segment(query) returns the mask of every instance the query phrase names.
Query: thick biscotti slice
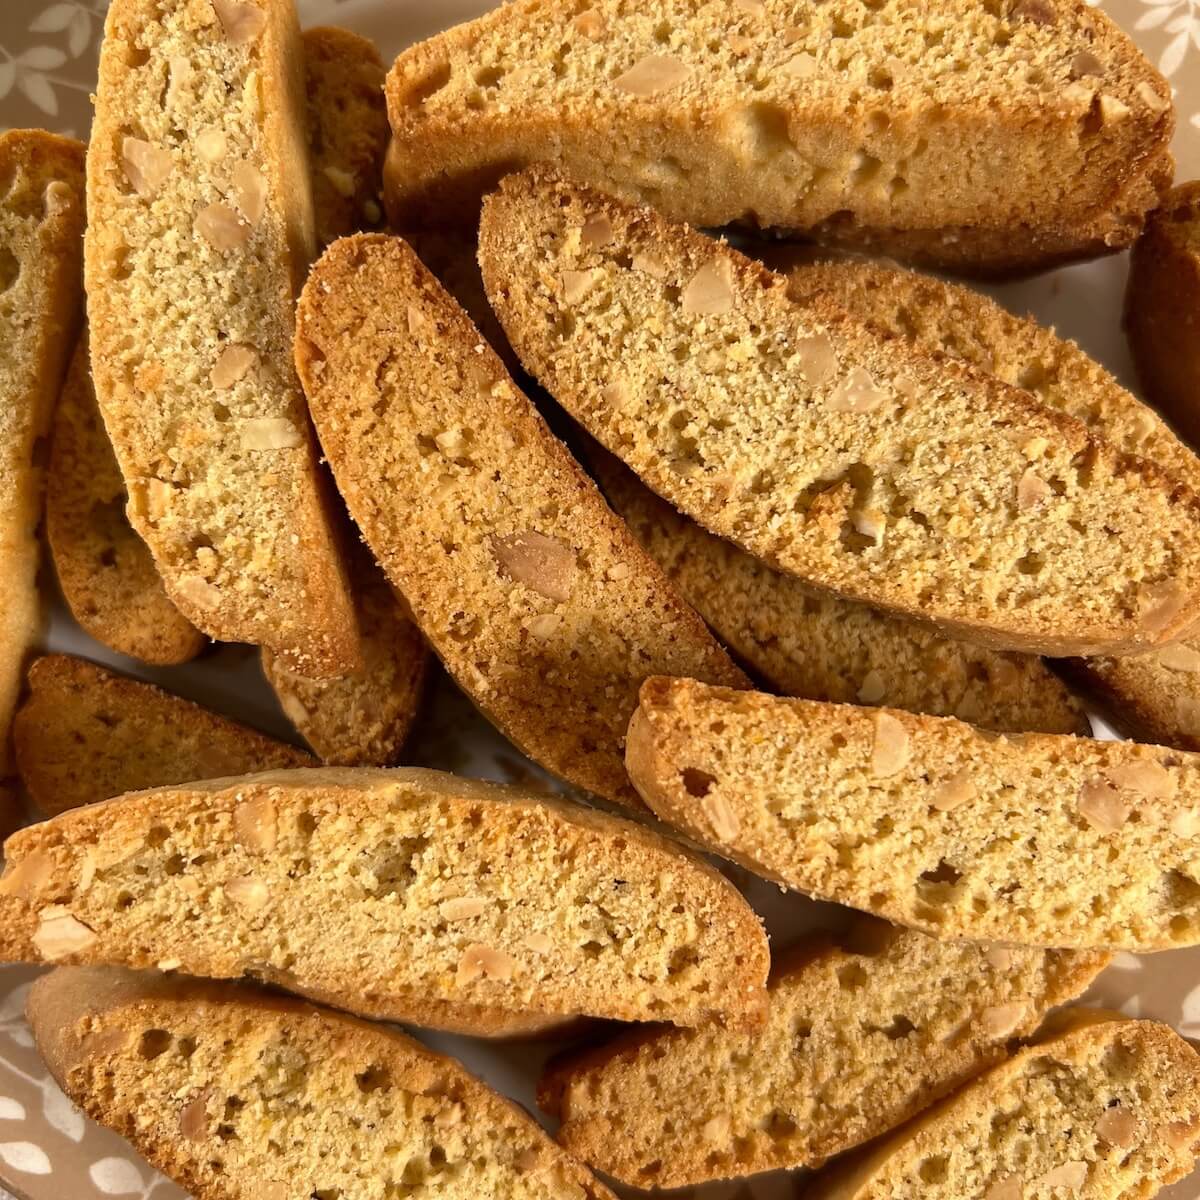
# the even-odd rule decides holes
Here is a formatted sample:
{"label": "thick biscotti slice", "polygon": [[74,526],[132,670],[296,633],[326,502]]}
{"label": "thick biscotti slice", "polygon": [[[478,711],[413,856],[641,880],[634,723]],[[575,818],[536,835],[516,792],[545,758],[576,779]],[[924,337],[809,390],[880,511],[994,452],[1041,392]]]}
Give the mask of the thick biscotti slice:
{"label": "thick biscotti slice", "polygon": [[90,661],[63,655],[47,655],[31,664],[28,681],[30,692],[13,722],[16,757],[21,779],[38,809],[50,815],[141,789],[270,769],[316,765],[305,752],[144,682],[118,675]]}
{"label": "thick biscotti slice", "polygon": [[1200,499],[1151,463],[1121,455],[1078,423],[1000,381],[906,348],[853,319],[831,302],[790,302],[783,279],[699,233],[537,169],[509,177],[484,206],[479,255],[489,297],[521,361],[587,429],[676,507],[775,567],[842,596],[934,622],[948,631],[1001,648],[1054,653],[1131,653],[1176,639],[1196,621],[1200,572]]}
{"label": "thick biscotti slice", "polygon": [[324,449],[347,505],[376,558],[410,603],[415,619],[457,682],[508,737],[547,769],[610,800],[638,805],[621,760],[624,733],[642,680],[671,661],[679,674],[739,685],[742,675],[609,508],[462,311],[401,239],[361,234],[331,246],[309,276],[298,311],[297,361]]}
{"label": "thick biscotti slice", "polygon": [[82,306],[80,238],[84,225],[83,146],[78,142],[36,130],[11,130],[0,135],[0,777],[11,771],[10,729],[26,661],[39,632],[41,617],[36,579],[40,555],[37,533],[43,510],[43,473],[36,462],[36,444],[46,433],[80,323]]}
{"label": "thick biscotti slice", "polygon": [[143,968],[169,961],[186,974],[231,979],[248,972],[364,1015],[405,1020],[414,993],[435,1002],[495,1006],[522,1013],[571,1014],[695,1025],[720,1017],[734,1027],[754,1027],[764,1015],[769,951],[758,919],[734,887],[702,859],[634,823],[564,802],[541,801],[519,791],[430,771],[320,768],[220,780],[142,792],[61,815],[14,835],[5,845],[6,874],[0,882],[0,945],[6,960],[117,964]]}
{"label": "thick biscotti slice", "polygon": [[816,591],[700,528],[650,491],[623,464],[593,443],[586,456],[609,500],[634,535],[731,651],[773,690],[810,699],[885,705],[938,715],[952,715],[989,729],[1087,734],[1091,727],[1068,691],[1037,657],[1000,653],[948,638],[922,624],[880,614],[871,608]]}
{"label": "thick biscotti slice", "polygon": [[429,660],[427,645],[401,597],[392,589],[378,567],[364,548],[352,545],[347,547],[361,641],[362,665],[358,671],[334,680],[312,680],[291,670],[271,652],[264,649],[261,660],[264,673],[288,718],[323,762],[332,765],[359,766],[387,766],[396,763],[420,704]]}
{"label": "thick biscotti slice", "polygon": [[[1029,319],[1014,316],[981,294],[915,273],[859,261],[805,264],[789,272],[789,292],[801,302],[818,295],[837,303],[885,334],[902,338],[922,352],[948,355],[1031,391],[1045,406],[1064,410],[1123,451],[1148,458],[1195,489],[1200,486],[1200,462],[1151,408],[1138,400],[1076,346]],[[1070,680],[1102,703],[1109,718],[1130,737],[1200,751],[1200,643],[1188,640],[1151,654],[1125,657],[1062,660],[1057,666]]]}
{"label": "thick biscotti slice", "polygon": [[1031,224],[1057,228],[1086,224],[1111,209],[1126,183],[1166,149],[1173,126],[1169,88],[1115,24],[1076,0],[1011,0],[988,6],[957,0],[933,10],[796,0],[711,5],[697,0],[598,0],[588,8],[549,0],[519,0],[404,51],[391,69],[387,89],[393,135],[385,183],[393,224],[438,223],[471,211],[480,193],[513,167],[547,161],[585,181],[701,227],[737,222],[787,231],[805,230],[840,212],[868,227],[931,231],[962,225],[1002,230]]}
{"label": "thick biscotti slice", "polygon": [[1200,232],[1200,181],[1192,181],[1175,188],[1151,217],[1132,254],[1125,303],[1125,326],[1140,380],[1149,398],[1193,444],[1200,444]]}
{"label": "thick biscotti slice", "polygon": [[148,547],[133,530],[125,514],[125,484],[102,421],[91,382],[86,331],[80,336],[54,416],[46,492],[46,530],[58,580],[72,615],[93,638],[117,652],[156,665],[178,664],[196,657],[206,640],[169,599]]}
{"label": "thick biscotti slice", "polygon": [[794,948],[772,971],[767,1026],[760,1032],[741,1034],[714,1027],[630,1035],[551,1064],[539,1087],[539,1104],[561,1119],[559,1142],[589,1165],[634,1187],[672,1188],[777,1169],[810,1166],[885,1133],[1005,1057],[1007,1040],[1032,1034],[1050,1009],[1079,995],[1108,961],[1099,953],[1013,949],[936,941],[918,933],[871,923],[843,948],[819,942]]}
{"label": "thick biscotti slice", "polygon": [[358,666],[357,636],[338,549],[324,504],[314,445],[291,356],[294,296],[314,248],[305,136],[302,48],[291,1],[115,0],[108,12],[88,165],[89,226],[85,249],[93,374],[100,406],[129,490],[129,519],[150,547],[172,600],[209,637],[269,646],[315,678],[341,674]]}
{"label": "thick biscotti slice", "polygon": [[460,1064],[397,1032],[251,988],[101,968],[60,968],[36,982],[26,1009],[39,1048],[58,1083],[91,1117],[128,1138],[137,1150],[199,1200],[296,1200],[298,1196],[366,1200],[423,1192],[450,1200],[545,1200],[569,1196],[579,1200],[613,1200],[612,1194],[550,1140],[524,1112],[467,1073]]}
{"label": "thick biscotti slice", "polygon": [[1158,747],[1043,734],[988,734],[956,720],[739,692],[683,680],[652,679],[645,684],[628,736],[627,763],[635,786],[657,815],[698,842],[779,883],[939,936],[1024,945],[1152,951],[1200,942],[1200,757]]}
{"label": "thick biscotti slice", "polygon": [[1149,1196],[1192,1171],[1200,1129],[1200,1056],[1168,1026],[1149,1021],[1099,1020],[1078,1009],[1079,1017],[1067,1030],[1026,1049],[845,1166],[805,1190],[805,1200],[879,1200],[921,1196],[925,1200],[1017,1200],[1021,1197],[1079,1197],[1083,1200],[1119,1200]]}

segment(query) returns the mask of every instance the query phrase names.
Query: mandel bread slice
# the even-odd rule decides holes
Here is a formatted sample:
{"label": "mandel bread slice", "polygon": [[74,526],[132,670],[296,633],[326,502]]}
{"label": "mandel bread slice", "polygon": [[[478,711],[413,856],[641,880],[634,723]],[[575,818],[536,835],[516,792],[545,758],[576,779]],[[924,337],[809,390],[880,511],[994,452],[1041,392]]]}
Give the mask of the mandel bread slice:
{"label": "mandel bread slice", "polygon": [[612,1194],[546,1136],[527,1114],[466,1072],[460,1064],[395,1031],[249,987],[104,968],[60,968],[37,981],[26,1006],[34,1037],[56,1081],[89,1116],[128,1138],[136,1150],[199,1200],[377,1200],[423,1193],[453,1200],[561,1200],[613,1200]]}
{"label": "mandel bread slice", "polygon": [[[1010,314],[985,295],[920,274],[861,260],[840,260],[803,264],[789,271],[789,293],[802,304],[818,295],[841,306],[880,332],[903,339],[922,352],[948,356],[1028,390],[1044,405],[1067,412],[1122,451],[1149,459],[1194,489],[1200,487],[1200,460],[1153,410],[1121,386],[1113,376],[1075,345],[1029,319]],[[1130,737],[1200,751],[1200,643],[1186,639],[1147,655],[1062,660],[1055,665],[1071,682],[1102,703],[1107,717]],[[1188,305],[1182,304],[1180,321],[1188,321]],[[1165,223],[1156,215],[1155,229]]]}
{"label": "mandel bread slice", "polygon": [[52,413],[80,323],[82,308],[80,239],[84,225],[83,147],[79,142],[36,130],[10,130],[0,135],[0,602],[0,778],[11,771],[10,727],[28,655],[39,635],[41,619],[37,577],[40,555],[37,531],[43,513],[44,477],[36,456],[37,443],[48,431]]}
{"label": "mandel bread slice", "polygon": [[1200,1129],[1200,1056],[1171,1029],[1156,1022],[1098,1018],[1092,1010],[1070,1010],[1061,1031],[1029,1047],[928,1112],[805,1190],[806,1200],[880,1200],[916,1196],[931,1200],[1015,1200],[1025,1197],[1078,1197],[1082,1200],[1125,1200],[1129,1197],[1149,1197],[1192,1171]]}
{"label": "mandel bread slice", "polygon": [[305,141],[304,58],[292,0],[201,0],[163,5],[153,0],[118,0],[108,9],[88,167],[89,225],[85,251],[93,375],[100,406],[128,487],[130,520],[151,549],[170,597],[211,638],[269,646],[313,678],[341,674],[358,666],[357,636],[339,550],[325,502],[303,396],[291,360],[295,295],[314,251],[312,203]]}
{"label": "mandel bread slice", "polygon": [[1005,654],[946,637],[926,625],[878,613],[872,609],[811,588],[702,529],[649,490],[617,459],[591,442],[585,457],[608,499],[634,535],[736,657],[775,692],[843,703],[880,704],[939,715],[952,715],[990,729],[1085,734],[1090,728],[1082,710],[1056,676],[1036,656]]}
{"label": "mandel bread slice", "polygon": [[455,680],[505,734],[541,765],[587,790],[620,803],[639,805],[622,763],[623,736],[642,680],[672,662],[676,673],[741,686],[744,677],[630,534],[514,382],[466,315],[401,239],[360,234],[334,244],[314,267],[299,303],[296,357],[321,442],[350,512],[377,560],[411,605],[414,618]]}
{"label": "mandel bread slice", "polygon": [[517,790],[418,769],[319,768],[254,775],[145,791],[60,815],[9,838],[0,888],[0,950],[8,961],[107,963],[142,968],[169,964],[186,974],[225,979],[251,974],[363,1015],[404,1020],[415,994],[437,1002],[493,1006],[522,1013],[575,1014],[698,1025],[719,1018],[734,1027],[755,1027],[764,1015],[768,949],[758,918],[728,881],[696,855],[631,822],[570,804],[536,799]]}
{"label": "mandel bread slice", "polygon": [[647,680],[629,730],[626,764],[639,793],[659,817],[703,845],[789,887],[938,936],[1022,945],[1150,951],[1200,943],[1200,758],[1167,748],[1045,734],[999,735],[946,718],[737,692],[685,680]]}
{"label": "mandel bread slice", "polygon": [[536,168],[505,180],[483,207],[479,256],[489,297],[523,365],[595,436],[658,493],[700,524],[781,570],[841,596],[933,622],[948,632],[1000,648],[1062,654],[1133,653],[1176,640],[1196,621],[1200,572],[1200,500],[1161,469],[1091,437],[1084,426],[1000,381],[902,346],[827,303],[790,301],[784,279],[699,233]]}
{"label": "mandel bread slice", "polygon": [[936,941],[921,934],[867,921],[843,947],[820,940],[805,942],[777,960],[772,972],[767,1026],[757,1033],[737,1033],[715,1027],[625,1035],[551,1064],[539,1086],[539,1104],[561,1119],[558,1142],[593,1167],[635,1188],[674,1188],[777,1169],[811,1166],[892,1129],[1005,1057],[1008,1040],[1031,1035],[1048,1011],[1080,994],[1108,961],[1101,953],[1024,949]]}
{"label": "mandel bread slice", "polygon": [[1059,230],[1084,225],[1111,210],[1127,183],[1165,151],[1173,126],[1169,87],[1116,25],[1078,0],[1009,0],[985,6],[962,0],[932,8],[799,0],[709,3],[698,0],[599,0],[589,5],[519,0],[412,47],[399,56],[387,81],[392,136],[385,183],[392,224],[435,223],[472,211],[480,193],[514,167],[545,161],[587,182],[701,227],[740,222],[775,230],[806,230],[837,214],[848,214],[857,227],[928,232],[961,225],[1003,231],[1030,225]]}

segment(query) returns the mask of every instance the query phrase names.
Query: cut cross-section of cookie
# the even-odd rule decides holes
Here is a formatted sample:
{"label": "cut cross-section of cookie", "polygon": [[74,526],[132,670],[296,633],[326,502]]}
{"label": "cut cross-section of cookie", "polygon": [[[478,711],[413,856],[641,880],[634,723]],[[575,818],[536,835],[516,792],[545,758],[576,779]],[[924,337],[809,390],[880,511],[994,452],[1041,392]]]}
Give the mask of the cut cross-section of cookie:
{"label": "cut cross-section of cookie", "polygon": [[[1063,654],[1140,652],[1179,638],[1200,616],[1200,498],[1152,463],[1123,455],[1070,418],[996,379],[906,348],[819,298],[804,306],[788,298],[785,281],[721,243],[536,167],[506,180],[484,205],[479,254],[489,297],[521,361],[582,424],[658,493],[705,527],[776,567],[836,594],[920,619],[996,648]],[[584,230],[604,222],[606,238],[584,237]]]}
{"label": "cut cross-section of cookie", "polygon": [[0,890],[0,945],[7,960],[108,963],[145,969],[169,961],[186,974],[227,979],[251,974],[363,1015],[406,1020],[418,995],[433,1003],[485,1005],[525,1014],[575,1014],[696,1025],[718,1017],[735,1027],[754,1027],[763,1017],[769,951],[758,919],[732,885],[696,855],[630,822],[563,802],[541,801],[519,791],[428,771],[314,768],[156,789],[63,814],[9,838]]}
{"label": "cut cross-section of cookie", "polygon": [[775,963],[769,988],[768,1021],[763,1031],[739,1033],[717,1027],[626,1035],[551,1063],[539,1087],[539,1103],[562,1120],[557,1140],[589,1165],[634,1187],[674,1188],[771,1170],[814,1165],[887,1132],[1004,1058],[1009,1039],[1031,1035],[1050,1009],[1079,995],[1108,961],[1102,953],[1001,948],[967,943],[949,943],[866,920],[839,946],[814,941],[797,947]]}
{"label": "cut cross-section of cookie", "polygon": [[739,686],[745,678],[608,506],[461,309],[401,239],[361,234],[335,243],[315,266],[303,291],[298,313],[297,362],[321,441],[347,506],[376,559],[410,604],[415,619],[455,680],[498,727],[538,763],[580,787],[617,802],[638,805],[621,760],[624,733],[642,680],[674,662],[673,673]]}
{"label": "cut cross-section of cookie", "polygon": [[39,1050],[62,1089],[95,1120],[129,1137],[135,1149],[198,1200],[287,1200],[298,1195],[361,1200],[426,1191],[449,1200],[503,1197],[507,1200],[613,1200],[612,1194],[550,1140],[527,1114],[469,1074],[460,1064],[397,1032],[250,987],[103,968],[60,968],[35,983],[27,1010]]}
{"label": "cut cross-section of cookie", "polygon": [[627,764],[638,791],[659,817],[705,846],[791,888],[856,908],[945,939],[964,938],[1021,945],[1154,951],[1200,943],[1200,756],[1158,747],[1046,734],[1003,735],[985,732],[951,718],[772,697],[679,680],[653,679],[646,683],[629,731]]}

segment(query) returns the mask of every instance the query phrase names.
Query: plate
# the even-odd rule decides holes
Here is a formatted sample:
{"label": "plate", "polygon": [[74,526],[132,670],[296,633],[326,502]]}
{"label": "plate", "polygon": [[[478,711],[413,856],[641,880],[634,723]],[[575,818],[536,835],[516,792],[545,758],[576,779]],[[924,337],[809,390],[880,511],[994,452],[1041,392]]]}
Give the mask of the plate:
{"label": "plate", "polygon": [[[185,1194],[139,1159],[124,1141],[82,1117],[45,1073],[22,1015],[25,996],[37,968],[4,965],[0,974],[0,1200],[101,1200],[110,1196],[144,1200],[185,1200]],[[37,125],[86,138],[105,0],[0,0],[0,127]],[[1126,263],[1123,255],[986,290],[1014,311],[1027,311],[1071,338],[1133,388],[1135,381],[1119,322]],[[46,647],[103,661],[288,739],[294,736],[259,671],[253,650],[226,646],[185,667],[155,671],[113,655],[74,627],[60,600],[52,597]],[[1174,85],[1179,122],[1175,148],[1179,180],[1200,176],[1200,0],[1107,0],[1102,6],[1132,35]],[[553,787],[547,776],[500,737],[444,678],[439,678],[409,744],[408,762],[471,775]],[[1083,1001],[1170,1023],[1186,1036],[1200,1038],[1200,947],[1148,956],[1118,955]],[[492,7],[486,0],[298,0],[303,24],[339,24],[373,38],[388,60],[407,44]],[[419,1033],[428,1045],[458,1057],[474,1072],[536,1113],[532,1088],[544,1059],[557,1048],[551,1044],[497,1047],[449,1035]],[[839,910],[779,892],[735,868],[725,868],[763,916],[778,948],[810,928],[837,923]],[[796,1194],[798,1175],[778,1173],[676,1194],[712,1200],[779,1200]],[[1200,1173],[1162,1193],[1163,1200],[1200,1200]],[[1113,735],[1097,722],[1100,736]]]}

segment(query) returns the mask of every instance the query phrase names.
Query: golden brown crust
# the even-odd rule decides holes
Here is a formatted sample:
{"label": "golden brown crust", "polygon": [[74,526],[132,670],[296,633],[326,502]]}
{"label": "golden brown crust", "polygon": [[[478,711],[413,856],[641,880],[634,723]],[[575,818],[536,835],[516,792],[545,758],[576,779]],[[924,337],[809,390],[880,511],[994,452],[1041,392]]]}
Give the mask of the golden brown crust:
{"label": "golden brown crust", "polygon": [[1132,653],[1174,640],[1195,624],[1200,603],[1200,499],[1149,461],[1122,456],[1063,413],[1045,409],[1022,390],[886,340],[820,297],[803,306],[787,299],[784,281],[719,242],[535,167],[506,181],[484,204],[479,255],[490,300],[525,366],[587,429],[677,508],[771,565],[842,596],[935,624],[946,632],[999,648],[1052,653]]}
{"label": "golden brown crust", "polygon": [[946,939],[992,940],[1018,945],[1155,951],[1200,942],[1200,890],[1193,854],[1200,827],[1200,760],[1161,747],[1041,734],[991,735],[955,720],[730,691],[683,680],[648,680],[628,732],[627,766],[638,791],[658,816],[696,841],[771,880]]}
{"label": "golden brown crust", "polygon": [[[485,1195],[511,1200],[546,1200],[572,1194],[583,1200],[614,1200],[610,1192],[554,1145],[526,1114],[470,1075],[456,1063],[397,1032],[245,986],[126,972],[111,968],[63,968],[39,979],[28,1001],[28,1014],[38,1045],[59,1084],[90,1116],[127,1137],[137,1150],[199,1200],[284,1200],[300,1179],[317,1194],[357,1195],[364,1173],[397,1186],[407,1163],[407,1179],[443,1177],[437,1190],[449,1200]],[[236,1139],[238,1154],[227,1153],[229,1140]]]}
{"label": "golden brown crust", "polygon": [[346,583],[317,468],[314,443],[291,359],[294,297],[314,249],[303,110],[303,55],[293,6],[286,0],[264,0],[246,17],[243,5],[224,8],[229,30],[209,1],[165,11],[151,0],[118,0],[108,9],[88,170],[90,224],[85,248],[94,379],[100,406],[129,490],[130,520],[151,549],[171,598],[207,635],[268,646],[314,677],[337,675],[357,666],[357,638]]}
{"label": "golden brown crust", "polygon": [[45,436],[80,323],[82,302],[80,238],[84,224],[83,147],[79,142],[37,130],[11,130],[0,135],[0,429],[0,619],[0,778],[11,770],[10,730],[26,660],[40,632],[41,614],[36,579],[40,555],[36,532],[42,515],[44,478],[36,459],[37,442]]}
{"label": "golden brown crust", "polygon": [[298,993],[317,995],[364,1016],[411,1021],[414,1009],[468,1005],[550,1017],[565,1013],[696,1025],[718,1018],[743,1029],[762,1023],[769,955],[759,920],[731,884],[703,860],[649,830],[619,818],[432,771],[311,768],[154,789],[60,815],[12,836],[5,845],[6,881],[0,889],[0,938],[8,960],[119,964],[142,969],[169,962],[185,974],[226,979],[250,973]]}
{"label": "golden brown crust", "polygon": [[414,617],[452,675],[491,720],[537,762],[581,787],[621,803],[638,805],[619,755],[638,684],[660,663],[674,661],[678,673],[739,684],[745,679],[611,511],[458,306],[401,239],[361,234],[333,245],[317,264],[304,290],[298,313],[297,362],[325,451],[350,511],[381,566],[412,606]]}

